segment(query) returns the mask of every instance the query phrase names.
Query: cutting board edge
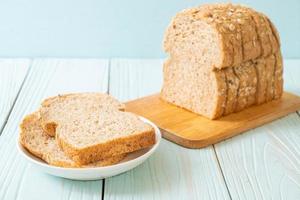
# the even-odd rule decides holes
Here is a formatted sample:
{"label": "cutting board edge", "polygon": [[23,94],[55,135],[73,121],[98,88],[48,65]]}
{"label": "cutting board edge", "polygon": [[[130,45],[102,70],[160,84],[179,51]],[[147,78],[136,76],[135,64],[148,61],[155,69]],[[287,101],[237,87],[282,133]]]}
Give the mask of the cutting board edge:
{"label": "cutting board edge", "polygon": [[[260,124],[255,127],[248,127],[232,133],[220,138],[215,139],[213,138],[220,135],[216,135],[205,138],[199,139],[191,139],[187,137],[185,138],[173,133],[172,132],[172,131],[165,130],[164,128],[160,128],[163,138],[164,138],[181,146],[192,149],[197,149],[207,147],[207,146],[215,144],[231,138],[240,134],[241,134],[246,131],[257,128],[275,120],[282,118],[292,113],[297,111],[297,108],[296,110],[283,114],[272,119],[270,119]],[[300,110],[300,106],[299,104],[299,108]],[[209,141],[211,142],[206,142]]]}
{"label": "cutting board edge", "polygon": [[[286,93],[295,97],[295,98],[299,98],[299,102],[295,104],[291,104],[291,105],[288,109],[284,110],[282,110],[279,114],[275,115],[275,116],[271,113],[265,116],[263,116],[265,119],[259,122],[261,123],[254,125],[249,125],[244,127],[240,127],[240,129],[236,130],[231,133],[224,136],[224,134],[220,133],[217,134],[206,138],[196,139],[192,139],[188,137],[182,137],[178,134],[172,133],[172,130],[168,130],[168,128],[165,128],[158,125],[162,133],[163,138],[175,143],[186,148],[195,149],[203,148],[217,143],[233,137],[242,133],[249,130],[254,129],[272,121],[279,119],[300,109],[300,98],[299,96],[289,92],[284,91],[284,93]],[[159,96],[159,92],[151,95],[130,101],[129,102],[131,103],[144,99],[155,96]],[[257,122],[257,119],[253,119],[248,122],[251,123]]]}

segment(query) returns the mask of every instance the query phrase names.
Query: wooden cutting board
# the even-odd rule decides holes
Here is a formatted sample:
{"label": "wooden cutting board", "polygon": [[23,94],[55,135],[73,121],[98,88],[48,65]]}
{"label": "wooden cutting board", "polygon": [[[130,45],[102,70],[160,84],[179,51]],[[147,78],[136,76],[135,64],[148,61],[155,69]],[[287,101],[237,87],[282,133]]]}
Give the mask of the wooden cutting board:
{"label": "wooden cutting board", "polygon": [[276,100],[268,103],[257,106],[254,106],[237,113],[232,114],[221,118],[217,120],[211,120],[165,102],[160,99],[158,94],[153,95],[130,101],[126,103],[126,110],[142,116],[154,122],[162,131],[163,137],[182,146],[190,148],[201,148],[221,141],[241,133],[247,130],[252,129],[296,111],[300,109],[300,97],[297,96],[290,93],[284,92],[283,96],[280,100]]}

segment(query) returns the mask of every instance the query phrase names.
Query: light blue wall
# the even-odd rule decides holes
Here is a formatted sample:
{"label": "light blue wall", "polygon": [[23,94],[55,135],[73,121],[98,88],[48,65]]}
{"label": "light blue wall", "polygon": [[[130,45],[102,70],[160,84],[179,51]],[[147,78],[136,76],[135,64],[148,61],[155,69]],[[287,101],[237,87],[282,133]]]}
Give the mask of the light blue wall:
{"label": "light blue wall", "polygon": [[[127,57],[158,58],[164,56],[161,46],[163,33],[172,16],[177,12],[185,8],[213,1],[193,0],[75,0],[0,0],[0,57],[32,57],[36,56],[47,57]],[[289,58],[300,58],[300,0],[251,0],[244,0],[239,2],[249,5],[267,14],[275,24],[280,32],[284,57]]]}

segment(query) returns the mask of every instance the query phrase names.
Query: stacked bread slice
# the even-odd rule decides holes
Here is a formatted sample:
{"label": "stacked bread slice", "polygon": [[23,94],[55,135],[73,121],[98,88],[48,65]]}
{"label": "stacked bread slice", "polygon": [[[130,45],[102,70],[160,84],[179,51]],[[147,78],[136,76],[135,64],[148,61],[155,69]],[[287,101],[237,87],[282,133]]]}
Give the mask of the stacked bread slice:
{"label": "stacked bread slice", "polygon": [[155,133],[153,127],[139,119],[136,115],[124,111],[126,106],[107,94],[95,93],[79,93],[73,94],[61,95],[49,98],[43,101],[39,110],[26,116],[23,120],[20,126],[20,143],[29,151],[33,154],[51,165],[63,167],[93,167],[111,165],[122,161],[128,153],[151,146],[155,143]]}
{"label": "stacked bread slice", "polygon": [[253,105],[257,105],[281,98],[283,91],[283,66],[280,45],[280,40],[279,35],[275,27],[269,18],[265,15],[250,8],[239,5],[224,3],[226,4],[210,4],[204,5],[194,8],[184,10],[175,16],[166,30],[164,42],[164,49],[169,54],[169,58],[164,62],[164,80],[161,95],[162,99],[168,102],[184,108],[211,119],[215,119],[232,113],[241,111]]}

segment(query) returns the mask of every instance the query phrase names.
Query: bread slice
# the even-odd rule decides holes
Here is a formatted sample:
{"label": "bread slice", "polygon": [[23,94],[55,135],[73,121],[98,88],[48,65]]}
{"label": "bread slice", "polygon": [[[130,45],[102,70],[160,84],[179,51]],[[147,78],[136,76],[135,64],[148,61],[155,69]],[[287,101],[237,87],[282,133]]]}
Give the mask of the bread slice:
{"label": "bread slice", "polygon": [[46,133],[50,135],[50,136],[54,136],[57,123],[66,121],[70,121],[70,118],[74,118],[71,116],[78,116],[87,111],[93,110],[95,112],[99,112],[99,110],[104,108],[109,109],[109,108],[121,110],[125,110],[125,105],[120,102],[114,98],[107,94],[99,93],[78,93],[74,94],[68,94],[51,97],[43,101],[41,105],[40,112],[41,117],[42,121],[41,122],[42,126]]}
{"label": "bread slice", "polygon": [[65,155],[65,154],[59,147],[55,139],[55,138],[48,136],[41,127],[39,113],[34,113],[25,117],[22,122],[20,126],[21,131],[19,140],[22,145],[29,151],[34,155],[42,159],[51,165],[62,167],[97,167],[111,165],[115,164],[125,158],[126,154],[120,154],[116,156],[105,159],[97,162],[82,166],[78,164]]}
{"label": "bread slice", "polygon": [[[246,9],[250,11],[251,12],[249,12],[253,19],[256,25],[256,31],[258,36],[259,42],[259,43],[261,46],[261,56],[265,56],[263,57],[270,55],[272,51],[272,45],[268,34],[267,33],[269,26],[264,17],[261,13],[257,14],[255,11],[250,8],[244,8]],[[278,49],[273,49],[276,50]]]}
{"label": "bread slice", "polygon": [[278,99],[282,96],[283,90],[283,61],[282,56],[280,51],[279,51],[275,54],[276,60],[276,64],[274,73],[274,99]]}
{"label": "bread slice", "polygon": [[234,72],[232,67],[230,67],[225,69],[226,78],[227,86],[227,98],[224,115],[230,114],[231,113],[235,111],[236,106],[238,98],[237,98],[239,87],[239,80],[237,76]]}
{"label": "bread slice", "polygon": [[93,162],[121,154],[132,152],[155,144],[155,132],[152,126],[142,121],[134,114],[111,109],[112,110],[102,110],[99,112],[94,112],[94,110],[87,110],[66,123],[58,123],[56,130],[56,138],[60,146],[66,154],[76,162],[81,165],[87,164]]}
{"label": "bread slice", "polygon": [[260,58],[262,59],[258,59],[255,61],[255,65],[257,73],[258,82],[256,96],[256,104],[261,104],[265,102],[266,102],[266,93],[268,92],[267,89],[267,84],[268,80],[264,77],[267,77],[266,64],[266,59]]}
{"label": "bread slice", "polygon": [[269,101],[273,99],[274,97],[274,74],[276,62],[275,57],[275,55],[272,55],[265,58],[266,62],[266,69],[267,73],[266,74],[267,86],[266,97],[266,101]]}

